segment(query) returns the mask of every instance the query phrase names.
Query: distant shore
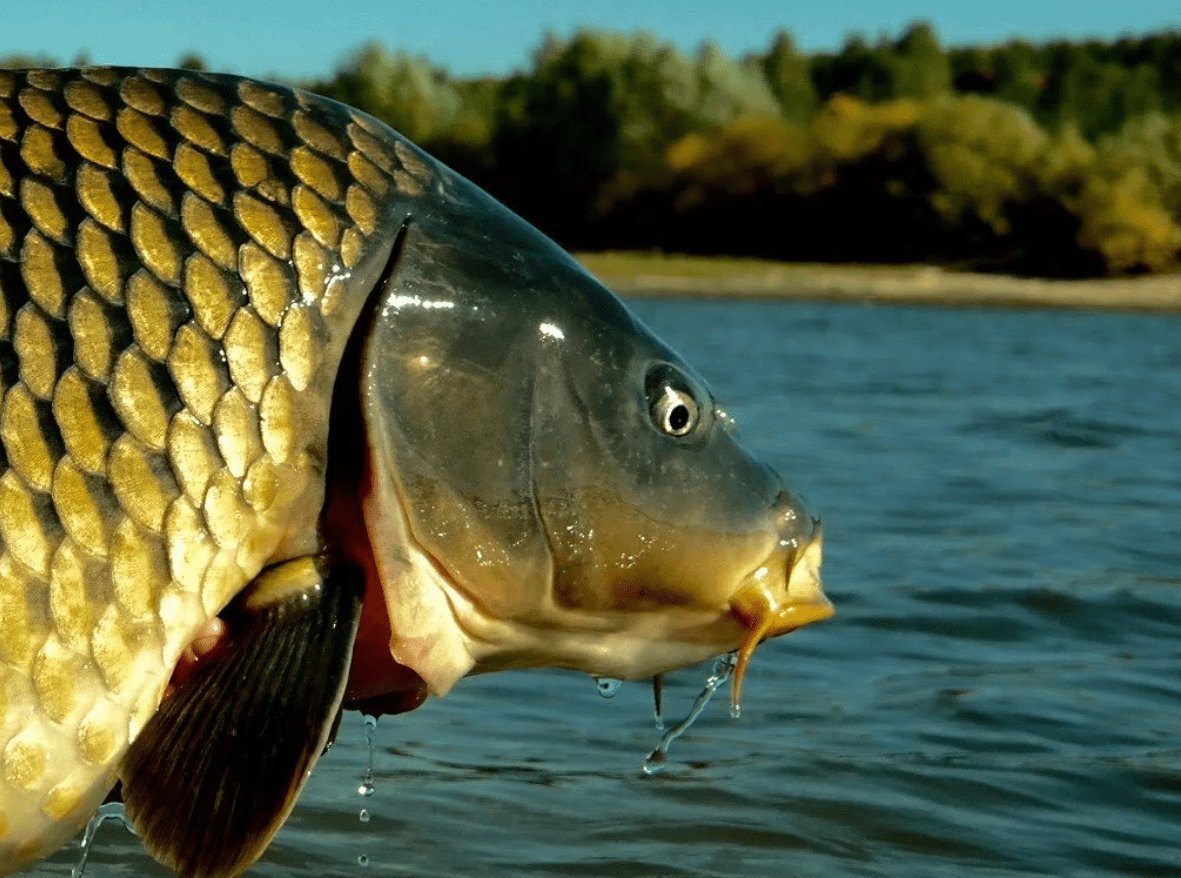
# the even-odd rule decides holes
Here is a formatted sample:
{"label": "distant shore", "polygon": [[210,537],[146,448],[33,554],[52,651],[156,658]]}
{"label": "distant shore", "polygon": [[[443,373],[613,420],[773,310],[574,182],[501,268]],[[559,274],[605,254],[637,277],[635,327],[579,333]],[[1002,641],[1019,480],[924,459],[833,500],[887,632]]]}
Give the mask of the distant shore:
{"label": "distant shore", "polygon": [[955,271],[928,265],[889,266],[785,263],[744,258],[700,257],[624,252],[578,254],[579,261],[617,293],[626,297],[681,296],[711,298],[761,298],[878,303],[920,304],[944,307],[1012,307],[1181,312],[1181,273],[1117,279],[1053,280]]}

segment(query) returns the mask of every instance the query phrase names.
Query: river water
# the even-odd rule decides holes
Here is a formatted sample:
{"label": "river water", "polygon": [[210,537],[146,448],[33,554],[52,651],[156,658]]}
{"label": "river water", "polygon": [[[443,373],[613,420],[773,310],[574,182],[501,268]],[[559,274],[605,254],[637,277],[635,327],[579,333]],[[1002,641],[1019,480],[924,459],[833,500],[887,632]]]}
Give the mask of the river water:
{"label": "river water", "polygon": [[[839,611],[833,620],[763,646],[750,666],[741,720],[731,720],[721,697],[674,747],[664,776],[643,777],[640,762],[657,741],[648,690],[634,683],[604,701],[589,678],[566,673],[515,673],[474,679],[410,715],[384,719],[377,728],[374,795],[358,796],[367,751],[361,718],[352,714],[255,875],[586,876],[1181,875],[1181,318],[1040,311],[965,311],[858,305],[650,300],[633,303],[646,320],[704,374],[741,425],[747,443],[771,461],[825,518],[826,586]],[[103,827],[88,875],[162,875],[120,828]],[[684,714],[709,672],[704,666],[671,675],[666,692],[668,714]],[[76,845],[35,870],[39,874],[68,874]]]}

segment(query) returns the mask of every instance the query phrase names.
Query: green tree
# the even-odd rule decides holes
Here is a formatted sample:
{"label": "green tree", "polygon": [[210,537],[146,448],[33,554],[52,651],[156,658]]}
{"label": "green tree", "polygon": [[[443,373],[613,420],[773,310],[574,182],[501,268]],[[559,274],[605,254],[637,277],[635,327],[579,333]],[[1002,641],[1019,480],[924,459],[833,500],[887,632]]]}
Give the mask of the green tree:
{"label": "green tree", "polygon": [[1075,197],[1089,176],[1092,149],[1073,132],[1051,138],[1026,110],[1009,103],[981,96],[945,97],[926,103],[917,127],[917,142],[934,183],[928,199],[943,221],[944,253],[972,266],[1024,273],[1075,276],[1095,271],[1099,260],[1087,254],[1078,239],[1080,227]]}
{"label": "green tree", "polygon": [[378,43],[370,43],[354,54],[337,72],[332,80],[313,84],[313,90],[359,108],[386,122],[413,140],[424,142],[441,135],[452,127],[459,113],[459,97],[455,87],[443,71],[432,66],[426,59],[401,52],[392,53]]}
{"label": "green tree", "polygon": [[690,96],[685,109],[694,129],[699,130],[724,126],[743,116],[777,116],[781,113],[779,104],[771,90],[760,65],[732,60],[715,43],[707,42],[699,50],[694,62],[696,78],[694,94]]}
{"label": "green tree", "polygon": [[816,89],[820,98],[826,100],[839,94],[850,95],[868,101],[880,101],[892,97],[893,78],[890,66],[892,52],[886,43],[872,48],[861,34],[855,34],[847,39],[837,55],[818,55],[813,60],[813,72]]}
{"label": "green tree", "polygon": [[871,47],[861,35],[850,36],[836,56],[820,55],[813,59],[812,65],[816,90],[824,100],[838,94],[846,94],[871,102],[902,98],[926,98],[949,91],[952,85],[952,71],[950,61],[930,24],[920,23],[911,26],[895,41],[884,38]]}
{"label": "green tree", "polygon": [[1131,167],[1114,176],[1097,176],[1089,180],[1079,201],[1082,225],[1079,237],[1080,244],[1100,254],[1109,274],[1173,270],[1177,268],[1178,252],[1181,247],[1181,230],[1176,219],[1162,204],[1157,190],[1143,168]]}
{"label": "green tree", "polygon": [[1007,235],[1011,229],[1009,207],[1015,203],[1030,200],[1039,189],[1041,161],[1047,145],[1047,136],[1027,112],[1010,104],[983,97],[942,97],[925,105],[917,125],[918,143],[937,185],[931,196],[934,207],[949,222],[960,222],[969,217],[983,223],[997,235]]}
{"label": "green tree", "polygon": [[[567,244],[582,246],[670,247],[689,251],[751,253],[788,258],[888,261],[930,259],[1004,270],[1050,274],[1109,274],[1176,269],[1181,241],[1181,33],[1162,33],[1116,40],[1035,45],[1025,41],[945,50],[931,25],[920,23],[872,43],[853,35],[837,53],[806,56],[780,31],[764,53],[735,60],[709,42],[690,55],[651,35],[586,31],[545,38],[528,71],[507,79],[454,79],[421,58],[366,45],[317,89],[379,116],[473,178]],[[19,58],[8,63],[45,64],[43,59]]]}
{"label": "green tree", "polygon": [[922,106],[915,101],[901,100],[873,104],[847,96],[841,95],[828,102],[812,122],[809,132],[815,147],[817,161],[829,167],[854,164],[870,156],[884,151],[896,154],[906,148],[905,140],[912,133]]}
{"label": "green tree", "polygon": [[447,129],[433,134],[423,145],[437,157],[466,176],[478,181],[487,180],[493,172],[492,141],[502,82],[490,77],[453,80],[458,102],[458,111]]}
{"label": "green tree", "polygon": [[986,48],[977,46],[970,46],[953,50],[948,53],[948,60],[951,72],[953,89],[959,93],[974,93],[992,95],[997,89],[997,72],[993,52]]}
{"label": "green tree", "polygon": [[1099,141],[1097,162],[1111,176],[1133,168],[1140,169],[1162,205],[1175,218],[1181,220],[1181,117],[1169,117],[1159,113],[1151,113],[1131,120],[1118,134],[1107,136]]}
{"label": "green tree", "polygon": [[651,36],[582,31],[565,41],[551,37],[541,46],[530,73],[512,78],[502,90],[493,139],[493,155],[499,178],[491,186],[518,210],[572,242],[575,229],[588,227],[646,188],[663,173],[665,152],[672,143],[690,133],[714,130],[747,115],[778,115],[779,107],[758,66],[735,61],[708,43],[692,59]]}
{"label": "green tree", "polygon": [[667,152],[667,165],[674,181],[675,209],[682,210],[719,200],[750,196],[763,193],[779,194],[794,189],[809,172],[812,160],[809,137],[803,127],[781,119],[766,117],[744,117],[712,134],[690,134],[673,144]]}
{"label": "green tree", "polygon": [[1129,123],[1119,133],[1104,137],[1092,151],[1092,159],[1082,179],[1068,198],[1081,223],[1079,243],[1100,256],[1106,273],[1176,270],[1181,248],[1181,119],[1152,114]]}
{"label": "green tree", "polygon": [[920,23],[909,27],[893,46],[893,55],[889,64],[891,82],[889,97],[904,97],[922,99],[934,97],[950,91],[952,82],[950,62],[930,24]]}
{"label": "green tree", "polygon": [[1037,50],[1026,41],[1015,40],[993,52],[993,64],[995,72],[996,87],[993,93],[997,98],[1020,106],[1031,112],[1037,108],[1046,85],[1047,77]]}
{"label": "green tree", "polygon": [[538,53],[531,73],[512,77],[501,90],[491,147],[496,176],[488,182],[494,193],[561,240],[574,241],[596,217],[594,206],[598,193],[620,168],[624,140],[613,83],[607,71],[604,48],[599,38],[583,32],[564,45],[550,37]]}
{"label": "green tree", "polygon": [[817,106],[817,94],[811,78],[811,67],[808,59],[797,48],[790,34],[781,30],[776,35],[768,52],[762,57],[762,68],[767,84],[779,105],[782,116],[796,122],[805,121],[813,115]]}
{"label": "green tree", "polygon": [[1146,63],[1129,68],[1112,61],[1104,60],[1098,46],[1083,44],[1056,46],[1047,76],[1048,84],[1039,101],[1046,120],[1055,125],[1074,124],[1089,138],[1117,130],[1128,119],[1160,109],[1158,72]]}

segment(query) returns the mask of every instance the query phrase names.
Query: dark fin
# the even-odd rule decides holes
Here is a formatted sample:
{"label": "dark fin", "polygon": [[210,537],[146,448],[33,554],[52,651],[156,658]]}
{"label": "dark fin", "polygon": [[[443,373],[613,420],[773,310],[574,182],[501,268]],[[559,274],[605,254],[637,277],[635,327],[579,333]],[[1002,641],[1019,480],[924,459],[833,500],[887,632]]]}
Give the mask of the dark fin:
{"label": "dark fin", "polygon": [[120,768],[127,814],[151,855],[183,878],[224,878],[241,873],[261,855],[288,815],[314,763],[324,749],[343,697],[364,588],[360,572],[350,566],[328,568],[322,559],[302,558],[266,569],[223,616],[229,629],[228,645],[198,667],[188,682],[167,699],[134,741]]}

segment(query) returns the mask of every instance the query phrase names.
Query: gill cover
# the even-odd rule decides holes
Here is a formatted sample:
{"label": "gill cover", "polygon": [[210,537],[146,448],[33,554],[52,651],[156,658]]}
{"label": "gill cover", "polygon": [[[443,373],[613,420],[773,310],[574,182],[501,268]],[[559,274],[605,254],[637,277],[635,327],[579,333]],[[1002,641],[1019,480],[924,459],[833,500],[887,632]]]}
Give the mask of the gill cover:
{"label": "gill cover", "polygon": [[475,188],[453,178],[430,212],[416,214],[366,337],[361,370],[363,408],[370,451],[366,520],[390,615],[393,655],[441,694],[466,672],[547,665],[624,678],[644,677],[703,659],[776,633],[773,609],[756,579],[770,576],[784,595],[795,554],[811,539],[813,523],[772,470],[747,455],[701,379],[557,246]]}

